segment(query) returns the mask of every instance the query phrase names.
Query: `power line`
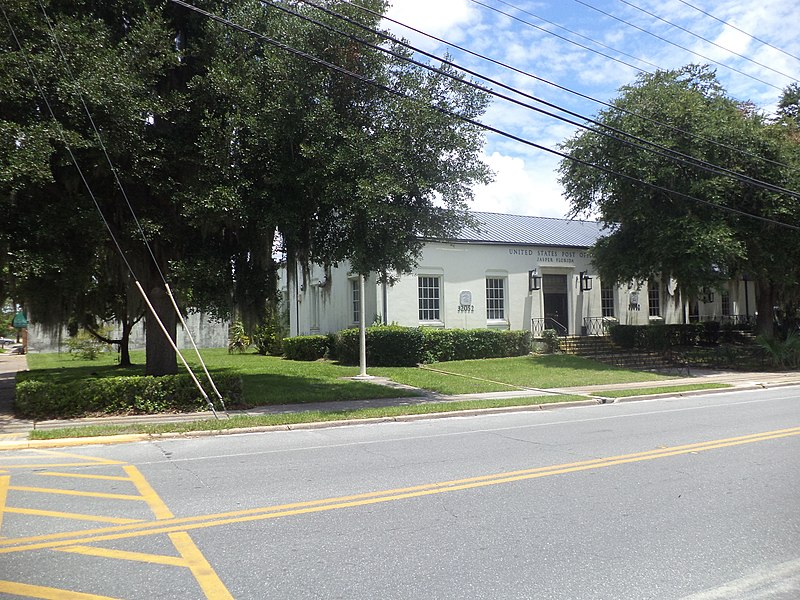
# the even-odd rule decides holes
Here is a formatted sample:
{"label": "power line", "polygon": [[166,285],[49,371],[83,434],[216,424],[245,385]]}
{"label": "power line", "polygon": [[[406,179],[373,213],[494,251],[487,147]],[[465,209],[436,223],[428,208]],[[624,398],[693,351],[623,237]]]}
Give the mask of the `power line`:
{"label": "power line", "polygon": [[[484,3],[479,0],[469,0],[472,2],[492,11],[517,21],[567,42],[580,48],[599,55],[619,63],[640,72],[649,72],[639,67],[584,45],[539,26],[516,16]],[[636,57],[631,57],[637,60],[658,68],[657,66]],[[618,50],[612,48],[612,50],[626,56],[630,56]],[[590,40],[601,45],[594,40]]]}
{"label": "power line", "polygon": [[782,88],[738,69],[714,60],[707,56],[689,49],[660,35],[651,32],[628,21],[592,5],[582,0],[572,0],[575,2],[637,30],[668,44],[692,54],[710,62],[749,78],[782,92]]}
{"label": "power line", "polygon": [[351,0],[347,0],[348,4],[366,12],[433,40],[470,55],[571,94],[621,113],[632,116],[646,122],[663,127],[671,131],[733,151],[739,154],[759,160],[765,163],[787,168],[791,168],[789,165],[763,157],[745,150],[680,128],[639,113],[593,97],[516,67],[482,54],[450,41],[436,36],[387,16],[381,14],[367,7],[358,4]]}
{"label": "power line", "polygon": [[[795,230],[800,230],[800,226],[789,224],[734,208],[691,196],[608,168],[585,161],[526,139],[441,107],[424,103],[427,108],[476,127],[574,162],[633,182],[666,194],[702,204],[727,212]],[[169,0],[174,4],[184,7],[219,23],[260,40],[272,46],[366,84],[371,85],[388,93],[418,104],[423,103],[419,99],[375,80],[358,74],[337,65],[245,27],[230,20],[195,6],[183,0]]]}
{"label": "power line", "polygon": [[633,8],[666,24],[676,28],[688,34],[736,56],[794,81],[796,77],[789,75],[762,63],[729,49],[690,30],[678,24],[672,22],[657,15],[626,0],[617,0],[620,2]]}
{"label": "power line", "polygon": [[[62,127],[33,68],[10,20],[4,8],[0,6],[1,11],[34,83],[45,104],[58,132],[62,142],[70,157],[109,235],[116,250],[134,281],[145,302],[149,307],[162,331],[183,362],[193,381],[216,418],[217,416],[214,406],[169,334],[141,285],[117,238],[104,214],[96,197],[67,140]],[[44,8],[40,3],[49,27],[54,36],[52,25]],[[58,44],[57,44],[65,61],[67,60]],[[68,72],[72,78],[72,74],[67,63]],[[81,95],[81,102],[86,106]]]}
{"label": "power line", "polygon": [[773,45],[766,41],[748,32],[743,30],[727,21],[723,20],[708,12],[684,0],[676,0],[679,2],[717,21],[718,22],[746,35],[762,44],[771,48],[793,59],[800,61],[800,57],[799,57]]}
{"label": "power line", "polygon": [[699,168],[715,174],[727,176],[746,184],[795,197],[800,199],[800,193],[739,173],[724,167],[663,146],[548,102],[457,64],[419,49],[404,41],[399,41],[388,35],[375,30],[333,10],[324,7],[309,0],[300,1],[321,11],[377,35],[459,70],[544,105],[602,128],[608,131],[602,131],[520,101],[468,80],[464,80],[452,74],[414,60],[335,28],[310,17],[301,14],[267,0],[262,1],[281,11],[339,34],[374,50],[378,50],[399,59],[444,76],[494,96],[575,126],[607,137],[633,147],[646,150],[664,158],[677,161],[690,166]]}

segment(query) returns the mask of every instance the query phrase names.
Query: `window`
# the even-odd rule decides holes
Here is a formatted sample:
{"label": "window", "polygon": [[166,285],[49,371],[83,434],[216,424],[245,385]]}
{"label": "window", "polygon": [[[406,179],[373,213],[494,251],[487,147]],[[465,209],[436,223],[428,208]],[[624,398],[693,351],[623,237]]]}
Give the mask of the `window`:
{"label": "window", "polygon": [[353,323],[360,323],[360,294],[359,279],[350,279],[351,287],[351,294],[353,314]]}
{"label": "window", "polygon": [[505,278],[488,277],[486,280],[486,302],[487,320],[505,320],[505,315],[504,305],[505,303]]}
{"label": "window", "polygon": [[419,276],[418,281],[419,317],[419,321],[440,321],[440,278],[435,276]]}
{"label": "window", "polygon": [[721,293],[721,314],[726,317],[731,316],[731,305],[730,294],[728,290],[723,290]]}
{"label": "window", "polygon": [[613,285],[609,285],[601,281],[601,309],[603,317],[615,317],[614,290]]}
{"label": "window", "polygon": [[660,283],[651,279],[648,283],[648,292],[649,316],[661,316],[660,299]]}
{"label": "window", "polygon": [[310,329],[317,332],[320,328],[320,288],[316,285],[311,285],[310,288]]}

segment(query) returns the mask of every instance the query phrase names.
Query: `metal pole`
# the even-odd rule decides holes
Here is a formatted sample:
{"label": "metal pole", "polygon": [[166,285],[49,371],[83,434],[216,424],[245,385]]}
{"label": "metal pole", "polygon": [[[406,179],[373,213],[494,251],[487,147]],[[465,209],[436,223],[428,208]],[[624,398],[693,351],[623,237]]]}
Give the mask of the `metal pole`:
{"label": "metal pole", "polygon": [[366,366],[366,343],[365,304],[365,279],[363,275],[359,275],[359,321],[360,365],[360,370],[359,377],[367,377]]}

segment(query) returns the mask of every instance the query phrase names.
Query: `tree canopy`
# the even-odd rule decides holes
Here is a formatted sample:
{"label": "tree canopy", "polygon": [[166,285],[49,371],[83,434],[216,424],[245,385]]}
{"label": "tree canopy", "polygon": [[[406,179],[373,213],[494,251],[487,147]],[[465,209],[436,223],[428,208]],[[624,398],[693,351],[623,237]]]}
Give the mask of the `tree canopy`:
{"label": "tree canopy", "polygon": [[[41,323],[58,326],[71,321],[86,324],[101,317],[129,324],[143,313],[143,304],[132,292],[132,277],[141,281],[172,334],[177,326],[160,277],[166,275],[183,306],[229,318],[234,312],[253,324],[276,295],[276,239],[294,260],[326,264],[349,260],[357,273],[409,271],[421,247],[420,237],[446,237],[467,221],[466,204],[473,183],[487,181],[490,172],[479,159],[483,141],[480,131],[453,115],[474,119],[487,108],[487,96],[440,72],[427,71],[286,12],[302,13],[402,54],[407,51],[300,2],[206,1],[204,8],[259,35],[251,34],[169,2],[123,0],[111,3],[98,0],[8,0],[0,61],[0,202],[6,214],[19,216],[0,225],[3,285]],[[147,323],[148,372],[174,371],[176,359],[156,326]],[[376,31],[380,19],[339,0],[325,5]],[[134,273],[129,273],[97,214],[96,201]],[[387,7],[382,0],[364,2],[380,15]],[[69,155],[74,154],[92,194],[87,190]],[[323,60],[355,75],[329,68]],[[151,244],[148,250],[142,242],[142,231]],[[320,59],[312,61],[292,49]]]}
{"label": "tree canopy", "polygon": [[[773,123],[751,104],[729,98],[713,71],[701,66],[688,66],[681,69],[641,75],[633,84],[623,87],[613,105],[595,118],[603,126],[580,132],[562,145],[569,157],[560,164],[560,179],[574,214],[595,214],[609,227],[609,234],[599,240],[591,252],[602,277],[618,282],[654,278],[674,278],[685,295],[696,298],[700,289],[746,275],[758,284],[760,330],[771,329],[775,301],[791,302],[800,281],[798,231],[783,225],[800,226],[797,126],[786,119]],[[756,181],[772,184],[761,187]]]}

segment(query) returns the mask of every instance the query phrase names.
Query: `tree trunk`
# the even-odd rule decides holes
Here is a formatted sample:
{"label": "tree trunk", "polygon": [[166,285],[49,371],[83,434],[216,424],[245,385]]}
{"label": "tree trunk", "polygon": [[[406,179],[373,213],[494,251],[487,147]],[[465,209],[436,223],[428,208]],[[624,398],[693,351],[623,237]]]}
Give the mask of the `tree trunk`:
{"label": "tree trunk", "polygon": [[[176,353],[152,313],[148,312],[146,320],[146,367],[145,371],[147,375],[165,375],[177,373]],[[164,288],[154,284],[148,293],[149,299],[164,325],[172,340],[176,340],[177,322],[177,316]]]}
{"label": "tree trunk", "polygon": [[122,330],[119,343],[120,357],[120,366],[124,367],[128,367],[132,366],[130,355],[130,349],[129,347],[131,331],[135,322],[125,319],[122,324]]}
{"label": "tree trunk", "polygon": [[764,281],[758,281],[756,287],[756,308],[757,312],[756,327],[756,334],[765,336],[770,338],[774,336],[774,315],[775,293],[774,287],[770,282]]}

